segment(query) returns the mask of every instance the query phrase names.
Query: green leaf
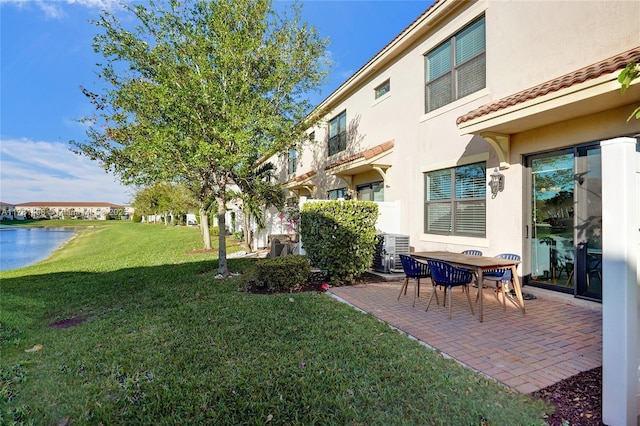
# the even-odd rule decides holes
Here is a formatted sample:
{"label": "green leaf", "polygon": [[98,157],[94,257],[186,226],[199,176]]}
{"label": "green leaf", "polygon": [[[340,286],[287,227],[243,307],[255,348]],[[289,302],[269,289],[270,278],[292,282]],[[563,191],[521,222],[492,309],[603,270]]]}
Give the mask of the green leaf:
{"label": "green leaf", "polygon": [[630,121],[635,115],[635,119],[639,119],[640,121],[640,107],[637,107],[628,118],[627,121]]}

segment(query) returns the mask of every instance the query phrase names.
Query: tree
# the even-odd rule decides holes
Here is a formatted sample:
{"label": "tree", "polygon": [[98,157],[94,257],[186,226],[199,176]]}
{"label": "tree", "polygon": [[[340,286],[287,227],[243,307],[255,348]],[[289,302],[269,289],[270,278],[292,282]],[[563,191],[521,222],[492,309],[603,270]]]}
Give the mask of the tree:
{"label": "tree", "polygon": [[[103,32],[94,38],[94,49],[106,59],[98,76],[105,86],[95,92],[82,87],[83,92],[96,108],[94,116],[82,120],[89,123],[86,141],[71,141],[72,150],[96,160],[126,183],[142,185],[163,181],[183,183],[198,202],[205,248],[210,248],[207,211],[212,203],[216,206],[220,230],[224,230],[228,185],[248,171],[253,159],[266,157],[285,150],[303,137],[303,131],[314,123],[308,114],[312,106],[307,95],[317,89],[326,76],[324,53],[327,41],[320,38],[314,28],[301,21],[300,6],[296,3],[278,13],[272,9],[272,0],[230,0],[181,2],[177,0],[151,1],[145,5],[123,5],[137,25],[129,30],[110,12],[104,11],[95,23]],[[219,232],[219,274],[227,276],[225,233]]]}
{"label": "tree", "polygon": [[165,182],[160,182],[155,184],[141,189],[136,193],[133,205],[137,214],[142,215],[163,215],[166,226],[168,223],[168,218],[183,215],[190,211],[197,208],[197,204],[185,187],[182,185]]}
{"label": "tree", "polygon": [[240,176],[234,177],[234,181],[240,190],[240,192],[233,195],[242,202],[244,240],[245,250],[251,251],[250,235],[249,230],[250,218],[254,219],[259,230],[265,227],[263,208],[276,207],[279,211],[284,205],[284,194],[280,184],[272,182],[272,174],[275,168],[272,163],[265,163],[255,167],[250,167],[250,170],[243,171]]}

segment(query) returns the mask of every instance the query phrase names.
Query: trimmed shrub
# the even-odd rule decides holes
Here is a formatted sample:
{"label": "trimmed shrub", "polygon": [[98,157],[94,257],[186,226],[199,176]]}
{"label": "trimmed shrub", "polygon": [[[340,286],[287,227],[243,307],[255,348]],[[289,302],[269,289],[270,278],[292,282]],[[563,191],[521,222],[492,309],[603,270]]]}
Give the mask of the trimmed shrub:
{"label": "trimmed shrub", "polygon": [[346,201],[326,201],[305,203],[302,207],[300,226],[300,233],[303,246],[312,265],[327,272],[328,277],[335,285],[343,281],[351,282],[371,266],[375,249],[376,230],[375,226],[378,216],[378,206],[374,202],[354,200]]}
{"label": "trimmed shrub", "polygon": [[269,292],[287,290],[297,285],[302,284],[308,280],[311,271],[308,260],[306,256],[298,255],[288,255],[281,257],[262,259],[256,263],[255,277],[256,277],[256,286],[266,288]]}

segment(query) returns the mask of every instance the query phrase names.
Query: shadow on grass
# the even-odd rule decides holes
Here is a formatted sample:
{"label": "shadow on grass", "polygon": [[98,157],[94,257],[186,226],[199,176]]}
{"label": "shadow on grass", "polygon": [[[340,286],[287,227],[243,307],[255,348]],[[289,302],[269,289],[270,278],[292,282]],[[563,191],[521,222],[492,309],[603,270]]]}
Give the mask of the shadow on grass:
{"label": "shadow on grass", "polygon": [[[3,278],[0,293],[3,308],[0,312],[0,329],[9,327],[16,329],[33,326],[38,327],[57,321],[78,317],[88,318],[108,311],[141,306],[162,308],[174,304],[177,298],[198,293],[201,297],[207,294],[235,292],[241,278],[223,280],[215,279],[219,262],[208,260],[186,263],[121,269],[107,272],[66,272],[26,275],[15,278]],[[229,259],[229,267],[231,271],[243,274],[253,268],[254,259]]]}

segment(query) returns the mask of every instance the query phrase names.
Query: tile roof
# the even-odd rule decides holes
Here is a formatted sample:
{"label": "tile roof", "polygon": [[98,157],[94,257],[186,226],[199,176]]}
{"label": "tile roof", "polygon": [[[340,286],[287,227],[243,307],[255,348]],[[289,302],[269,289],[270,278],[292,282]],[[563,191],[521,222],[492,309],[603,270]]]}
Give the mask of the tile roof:
{"label": "tile roof", "polygon": [[101,207],[122,208],[126,206],[120,205],[106,202],[51,202],[43,201],[41,202],[33,202],[21,203],[14,205],[17,207]]}
{"label": "tile roof", "polygon": [[297,183],[304,181],[312,177],[317,174],[317,171],[313,170],[298,176],[294,177],[284,182],[285,185],[288,184],[296,182]]}
{"label": "tile roof", "polygon": [[633,61],[640,61],[640,46],[615,56],[554,79],[482,106],[456,119],[458,125],[465,122],[509,107],[575,85],[624,68],[629,63]]}
{"label": "tile roof", "polygon": [[367,160],[375,156],[380,154],[393,148],[394,144],[394,140],[391,140],[358,153],[352,155],[343,159],[337,161],[325,167],[325,170],[329,170],[348,163],[361,159]]}

